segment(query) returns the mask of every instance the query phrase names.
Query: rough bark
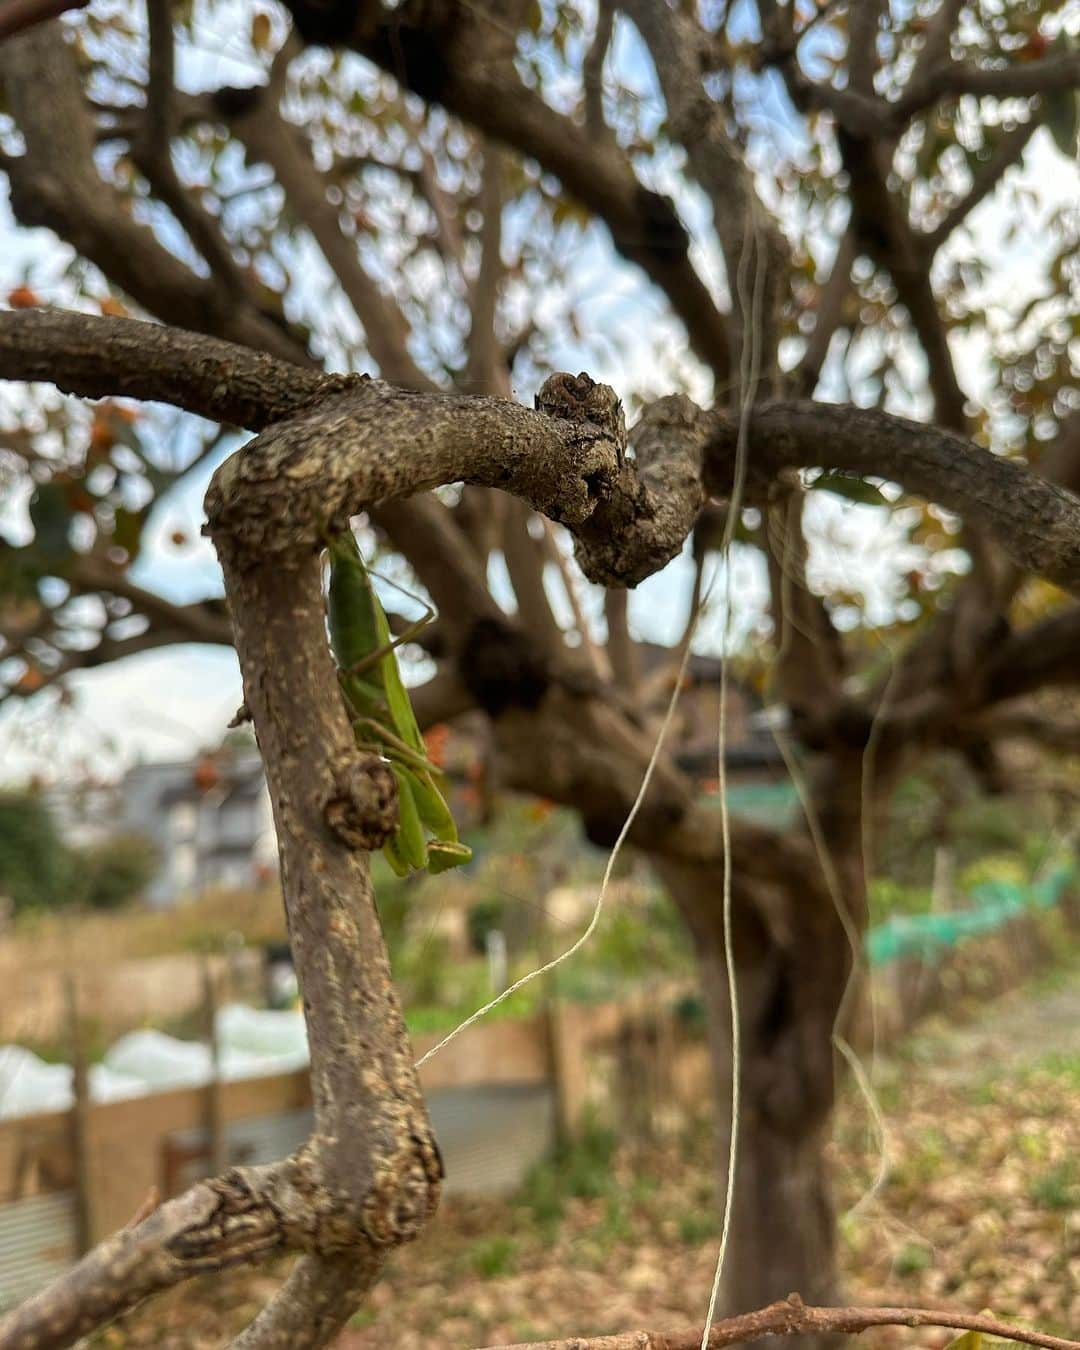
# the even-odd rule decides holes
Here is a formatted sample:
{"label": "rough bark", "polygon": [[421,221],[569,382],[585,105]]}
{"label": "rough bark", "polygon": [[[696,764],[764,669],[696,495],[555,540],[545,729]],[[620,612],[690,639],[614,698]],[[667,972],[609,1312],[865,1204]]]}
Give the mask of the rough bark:
{"label": "rough bark", "polygon": [[[816,869],[794,870],[777,856],[772,880],[747,884],[744,873],[736,869],[733,915],[741,1046],[739,1137],[731,1233],[721,1292],[721,1315],[740,1313],[796,1290],[810,1300],[833,1303],[838,1295],[834,1212],[829,1171],[825,1155],[835,1091],[832,1031],[851,967],[850,952],[826,884]],[[690,930],[700,968],[714,1072],[717,1162],[720,1191],[726,1184],[730,1137],[731,1019],[723,940],[721,864],[691,866],[666,859],[653,860]],[[811,1337],[819,1348],[835,1343],[835,1337]]]}

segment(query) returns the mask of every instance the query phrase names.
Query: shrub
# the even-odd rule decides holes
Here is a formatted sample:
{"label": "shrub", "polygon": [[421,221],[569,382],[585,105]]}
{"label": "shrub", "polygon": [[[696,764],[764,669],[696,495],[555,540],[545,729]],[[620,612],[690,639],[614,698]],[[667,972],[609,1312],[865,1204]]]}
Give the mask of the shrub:
{"label": "shrub", "polygon": [[71,893],[75,872],[72,856],[59,835],[46,803],[37,792],[10,791],[0,793],[0,894],[10,898],[16,911],[53,908],[68,904],[78,897]]}
{"label": "shrub", "polygon": [[126,834],[116,836],[76,852],[76,863],[82,879],[79,898],[91,908],[100,909],[116,908],[137,897],[153,879],[159,867],[159,855],[154,845],[143,836]]}

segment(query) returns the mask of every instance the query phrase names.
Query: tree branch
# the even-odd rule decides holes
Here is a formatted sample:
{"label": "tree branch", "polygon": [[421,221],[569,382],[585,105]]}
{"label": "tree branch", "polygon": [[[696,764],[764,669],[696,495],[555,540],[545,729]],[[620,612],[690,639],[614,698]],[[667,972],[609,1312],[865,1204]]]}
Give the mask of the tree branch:
{"label": "tree branch", "polygon": [[[768,375],[775,361],[779,313],[789,249],[771,214],[762,206],[753,179],[738,149],[727,132],[723,107],[709,96],[700,75],[702,31],[691,12],[646,0],[622,0],[621,7],[634,23],[649,50],[667,108],[671,136],[685,148],[690,169],[711,202],[714,223],[724,255],[728,286],[734,301],[740,266],[748,247],[754,249],[755,264],[764,267],[764,285],[758,327],[763,358],[762,369]],[[736,336],[732,346],[737,354],[742,341],[740,307],[734,303],[728,322]],[[752,220],[753,228],[748,245],[748,223]]]}
{"label": "tree branch", "polygon": [[293,1266],[288,1278],[247,1329],[231,1342],[229,1350],[320,1350],[330,1344],[355,1311],[363,1294],[375,1283],[384,1265],[383,1254],[371,1248],[360,1257],[354,1252],[331,1257],[303,1257]]}
{"label": "tree branch", "polygon": [[[680,550],[706,495],[725,496],[730,490],[738,425],[724,411],[703,412],[681,395],[652,403],[633,430],[635,461],[622,456],[622,411],[613,391],[584,377],[556,376],[544,386],[537,414],[505,400],[405,392],[363,377],[321,376],[207,338],[128,320],[34,312],[0,313],[0,379],[48,379],[67,391],[93,397],[119,393],[170,402],[207,416],[271,428],[219,470],[208,502],[270,548],[319,547],[323,529],[368,505],[457,480],[502,487],[573,530],[583,571],[592,580],[634,585]],[[751,421],[752,495],[781,468],[819,465],[887,478],[989,530],[1017,563],[1070,590],[1080,590],[1080,500],[1016,462],[996,456],[949,432],[882,412],[806,401],[781,401],[759,406]],[[290,474],[293,491],[287,503],[276,499],[276,474]],[[272,501],[275,520],[262,518]]]}
{"label": "tree branch", "polygon": [[[480,0],[469,5],[450,3],[436,9],[386,11],[382,6],[362,6],[347,42],[421,97],[434,100],[491,137],[536,160],[563,183],[565,190],[606,222],[617,250],[638,265],[663,291],[686,328],[695,352],[722,379],[727,377],[729,358],[727,324],[689,258],[689,239],[669,199],[642,186],[628,158],[610,135],[598,141],[589,131],[554,111],[541,97],[524,86],[513,65],[513,37],[497,5]],[[294,18],[302,6],[293,4]]]}
{"label": "tree branch", "polygon": [[984,704],[1002,702],[1050,685],[1075,684],[1080,682],[1080,606],[1072,606],[1013,635],[997,646],[990,661],[982,672],[981,684]]}
{"label": "tree branch", "polygon": [[[993,455],[952,432],[875,410],[800,401],[778,402],[757,407],[750,422],[753,471],[772,478],[779,467],[808,467],[815,464],[897,482],[909,491],[957,512],[968,522],[989,532],[1016,563],[1070,590],[1080,592],[1080,500],[1015,461]],[[715,411],[709,414],[715,428],[707,450],[706,485],[710,495],[721,496],[729,492],[738,425],[730,417]]]}
{"label": "tree branch", "polygon": [[159,243],[152,230],[130,216],[119,193],[102,179],[94,163],[94,135],[72,51],[56,24],[38,27],[0,46],[0,74],[6,89],[11,113],[26,142],[26,153],[7,162],[12,208],[21,225],[49,227],[102,270],[108,278],[149,311],[195,331],[209,332],[298,363],[311,364],[303,345],[263,312],[224,293],[215,280],[199,277]]}
{"label": "tree branch", "polygon": [[[149,71],[146,92],[146,110],[140,126],[131,139],[132,159],[159,198],[171,211],[226,293],[236,301],[257,309],[261,308],[233,256],[231,248],[222,234],[219,221],[204,209],[195,193],[179,181],[173,165],[171,146],[176,120],[174,79],[173,0],[147,0],[149,44]],[[284,316],[279,310],[273,317],[280,325],[284,325]]]}
{"label": "tree branch", "polygon": [[223,601],[196,602],[184,605],[176,605],[159,595],[133,583],[125,571],[92,554],[83,554],[75,559],[68,575],[74,589],[84,593],[108,593],[128,599],[137,611],[145,615],[153,622],[188,634],[187,641],[232,645],[232,634],[226,608]]}
{"label": "tree branch", "polygon": [[[1047,1350],[1080,1350],[1080,1342],[1025,1329],[989,1316],[921,1309],[893,1308],[829,1308],[804,1305],[797,1294],[760,1310],[715,1322],[707,1340],[708,1350],[774,1335],[839,1334],[856,1335],[877,1326],[935,1327],[974,1331]],[[703,1333],[697,1329],[676,1334],[642,1331],[595,1337],[579,1337],[490,1347],[486,1350],[699,1350]]]}
{"label": "tree branch", "polygon": [[340,210],[327,199],[325,182],[312,160],[309,142],[301,128],[285,120],[263,89],[248,91],[224,91],[211,100],[253,159],[269,164],[284,194],[288,209],[311,233],[363,327],[369,352],[385,379],[408,388],[434,390],[438,386],[415,362],[408,350],[409,326],[398,304],[382,292],[361,264],[356,241],[342,233]]}
{"label": "tree branch", "polygon": [[838,246],[829,278],[821,289],[816,309],[815,326],[807,341],[804,353],[792,376],[796,392],[803,397],[811,397],[815,392],[834,335],[842,325],[844,304],[851,289],[851,269],[857,253],[855,232],[848,227]]}
{"label": "tree branch", "polygon": [[864,134],[856,135],[841,129],[836,133],[845,167],[849,173],[852,226],[858,243],[877,265],[889,271],[901,302],[906,307],[927,361],[929,385],[934,398],[936,421],[956,432],[966,429],[965,397],[957,379],[945,325],[935,297],[924,254],[905,214],[889,189],[884,168],[881,142]]}
{"label": "tree branch", "polygon": [[201,1274],[262,1260],[299,1240],[300,1235],[283,1220],[294,1188],[300,1179],[300,1169],[292,1159],[264,1167],[232,1169],[221,1177],[198,1184],[179,1197],[161,1205],[137,1226],[124,1228],[89,1252],[79,1263],[0,1320],[0,1345],[28,1350],[49,1350],[70,1345],[74,1340],[127,1311],[145,1298]]}
{"label": "tree branch", "polygon": [[57,310],[0,312],[0,379],[49,382],[65,392],[91,398],[125,396],[167,403],[215,421],[257,430],[305,406],[324,393],[346,387],[348,377],[332,376],[196,332],[129,319],[105,318]]}
{"label": "tree branch", "polygon": [[[1075,754],[1080,752],[1080,721],[1051,716],[1035,710],[1020,709],[990,713],[975,720],[972,727],[989,740],[1016,739],[1033,741],[1056,753]],[[1080,673],[1075,677],[1080,681]]]}
{"label": "tree branch", "polygon": [[807,549],[802,522],[806,494],[797,486],[778,493],[766,509],[767,553],[771,595],[771,609],[776,631],[775,689],[790,710],[800,739],[806,740],[810,724],[822,717],[827,723],[841,697],[844,668],[843,650],[838,634],[820,597],[808,590],[805,572]]}
{"label": "tree branch", "polygon": [[1033,113],[1027,121],[1004,133],[994,145],[987,159],[977,162],[972,171],[971,185],[963,198],[950,208],[936,226],[922,235],[916,235],[917,243],[931,258],[968,217],[975,207],[995,189],[1008,168],[1020,160],[1031,137],[1043,120],[1041,114]]}
{"label": "tree branch", "polygon": [[481,253],[479,268],[471,286],[469,299],[470,327],[467,345],[467,362],[462,389],[467,392],[496,394],[506,397],[510,392],[509,372],[497,340],[495,324],[500,285],[505,271],[501,255],[503,198],[502,178],[504,150],[493,142],[485,145],[480,203],[483,218],[480,237]]}
{"label": "tree branch", "polygon": [[915,114],[940,99],[966,93],[999,98],[1043,96],[1076,88],[1080,83],[1080,52],[1069,52],[1033,61],[988,67],[956,62],[942,64],[928,71],[924,78],[912,84],[890,107],[891,116],[897,124],[904,124]]}
{"label": "tree branch", "polygon": [[612,667],[615,684],[632,700],[637,693],[638,678],[636,645],[630,636],[627,609],[627,591],[621,588],[610,588],[605,593],[605,615],[608,631],[606,648]]}
{"label": "tree branch", "polygon": [[608,49],[611,41],[616,7],[612,0],[598,0],[595,30],[583,63],[583,78],[585,125],[594,138],[599,138],[606,129],[603,114],[603,69]]}

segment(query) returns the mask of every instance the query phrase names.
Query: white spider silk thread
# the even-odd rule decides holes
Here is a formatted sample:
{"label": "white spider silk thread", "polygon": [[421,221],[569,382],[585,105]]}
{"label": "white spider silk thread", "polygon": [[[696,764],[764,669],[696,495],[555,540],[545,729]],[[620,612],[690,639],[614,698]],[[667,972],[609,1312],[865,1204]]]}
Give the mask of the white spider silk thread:
{"label": "white spider silk thread", "polygon": [[[877,1046],[877,1016],[866,953],[853,917],[844,901],[835,870],[807,782],[786,732],[772,725],[772,735],[795,788],[833,907],[841,924],[852,955],[852,966],[834,1017],[830,1038],[835,1051],[843,1057],[852,1074],[876,1132],[878,1145],[878,1163],[873,1180],[859,1198],[845,1213],[845,1217],[857,1215],[878,1196],[887,1178],[891,1153],[888,1125],[873,1086],[872,1076],[840,1029],[864,971],[870,986],[872,1034],[871,1066],[875,1061]],[[869,882],[872,839],[867,808],[874,757],[899,664],[894,657],[880,705],[874,715],[861,763],[860,792],[860,840],[865,885]],[[786,530],[779,560],[785,621],[777,662],[782,661],[794,626],[790,593],[793,582],[790,531]]]}
{"label": "white spider silk thread", "polygon": [[678,667],[672,692],[638,792],[608,858],[594,909],[588,925],[576,941],[566,950],[545,964],[527,973],[464,1020],[418,1060],[414,1065],[418,1069],[466,1030],[484,1017],[512,995],[536,979],[551,972],[583,948],[595,932],[600,920],[611,876],[626,839],[646,795],[680,699],[691,652],[691,641],[707,608],[719,574],[718,567],[696,608]]}
{"label": "white spider silk thread", "polygon": [[[527,973],[468,1017],[418,1060],[414,1066],[418,1069],[468,1028],[476,1023],[513,994],[537,978],[551,972],[583,948],[598,926],[611,876],[622,848],[647,792],[678,703],[690,654],[690,645],[686,642],[671,695],[638,792],[608,858],[593,913],[585,930],[569,948],[545,964]],[[699,605],[693,621],[691,637],[710,598],[707,593]],[[709,588],[710,594],[715,581],[715,573]]]}
{"label": "white spider silk thread", "polygon": [[[732,572],[730,549],[739,515],[747,464],[749,417],[760,373],[760,311],[766,247],[754,214],[754,201],[749,202],[735,290],[744,322],[740,355],[740,410],[732,490],[722,542],[721,555],[726,561],[725,590],[724,648],[721,659],[720,706],[718,733],[718,773],[720,800],[723,868],[722,901],[725,964],[730,1006],[732,1075],[729,1144],[726,1186],[719,1248],[700,1350],[706,1350],[716,1310],[730,1236],[738,1146],[738,1127],[740,1104],[741,1048],[737,980],[733,949],[731,840],[726,768],[726,714],[728,646],[732,613]],[[755,263],[752,297],[747,302],[747,272],[752,251]]]}

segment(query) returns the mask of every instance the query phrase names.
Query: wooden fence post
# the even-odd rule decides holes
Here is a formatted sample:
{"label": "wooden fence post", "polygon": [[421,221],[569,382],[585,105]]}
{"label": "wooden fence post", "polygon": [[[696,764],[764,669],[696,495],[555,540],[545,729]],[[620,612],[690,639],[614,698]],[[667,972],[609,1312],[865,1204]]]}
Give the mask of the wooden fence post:
{"label": "wooden fence post", "polygon": [[210,1053],[210,1077],[207,1090],[207,1123],[209,1174],[217,1176],[228,1166],[228,1152],[225,1126],[219,1043],[216,1025],[218,1006],[218,993],[217,982],[211,959],[207,956],[203,963],[204,1018]]}
{"label": "wooden fence post", "polygon": [[69,973],[65,978],[65,996],[68,1024],[68,1033],[73,1073],[73,1098],[70,1123],[75,1179],[75,1238],[77,1254],[81,1257],[94,1246],[93,1185],[89,1138],[90,1097],[87,1065],[80,1018],[75,974]]}

